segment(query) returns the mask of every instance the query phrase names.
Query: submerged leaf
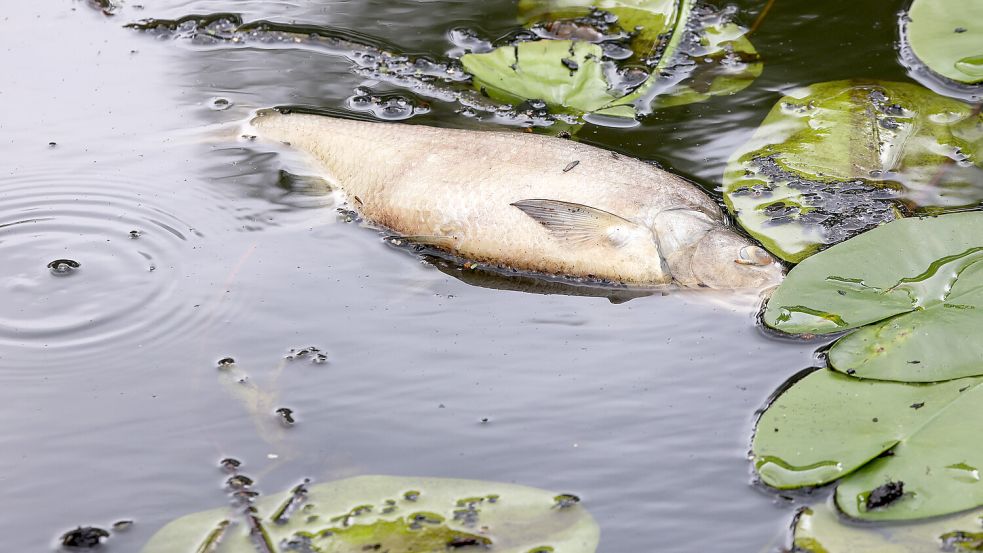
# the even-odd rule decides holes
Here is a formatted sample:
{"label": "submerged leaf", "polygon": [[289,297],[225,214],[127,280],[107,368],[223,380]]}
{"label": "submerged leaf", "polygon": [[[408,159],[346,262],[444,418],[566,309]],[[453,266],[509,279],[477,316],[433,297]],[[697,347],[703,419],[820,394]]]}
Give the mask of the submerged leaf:
{"label": "submerged leaf", "polygon": [[821,485],[842,478],[834,494],[837,507],[850,517],[868,520],[906,520],[949,514],[983,505],[983,487],[979,471],[983,466],[983,441],[978,438],[983,424],[983,377],[969,378],[928,385],[921,385],[863,380],[820,369],[799,380],[778,396],[759,418],[752,446],[754,465],[764,483],[782,489]]}
{"label": "submerged leaf", "polygon": [[[361,553],[367,551],[398,553],[423,553],[485,551],[520,553],[532,551],[562,551],[568,553],[594,553],[598,542],[599,530],[592,517],[579,504],[557,509],[554,499],[556,493],[517,485],[453,479],[362,476],[308,487],[300,505],[292,505],[286,517],[282,506],[298,496],[290,492],[265,497],[254,502],[256,520],[264,541],[271,544],[273,552],[312,551],[327,553]],[[179,518],[161,529],[143,549],[143,553],[187,553],[193,551],[206,551],[210,553],[255,553],[254,540],[245,524],[236,525],[233,514],[227,509],[216,509]]]}
{"label": "submerged leaf", "polygon": [[794,91],[777,103],[747,144],[730,158],[723,180],[725,203],[743,226],[775,255],[796,263],[821,249],[898,217],[902,208],[915,211],[925,208],[973,205],[983,199],[983,172],[978,165],[983,164],[983,116],[964,103],[938,95],[919,86],[903,83],[854,80],[822,83]]}
{"label": "submerged leaf", "polygon": [[799,553],[920,553],[935,551],[969,552],[983,550],[983,510],[977,509],[966,513],[928,521],[897,525],[881,526],[852,524],[844,520],[830,506],[823,504],[804,509],[797,516],[793,529],[793,550]]}
{"label": "submerged leaf", "polygon": [[970,84],[983,83],[983,0],[913,0],[906,17],[902,22],[902,35],[904,43],[922,64],[938,75],[956,82]]}
{"label": "submerged leaf", "polygon": [[930,382],[983,374],[983,344],[976,337],[983,324],[983,236],[983,212],[967,212],[920,219],[905,219],[886,224],[812,257],[795,267],[770,299],[764,314],[765,325],[785,332],[823,334],[860,328],[837,341],[828,352],[832,368],[859,377],[910,382]]}

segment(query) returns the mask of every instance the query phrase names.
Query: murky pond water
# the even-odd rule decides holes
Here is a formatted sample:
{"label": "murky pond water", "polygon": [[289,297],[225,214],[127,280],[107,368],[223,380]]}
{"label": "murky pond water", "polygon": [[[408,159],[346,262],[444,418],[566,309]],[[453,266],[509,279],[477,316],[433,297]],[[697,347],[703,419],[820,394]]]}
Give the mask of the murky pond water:
{"label": "murky pond water", "polygon": [[[604,298],[527,293],[470,285],[404,251],[385,244],[377,232],[346,221],[315,183],[280,173],[297,163],[238,138],[235,125],[259,107],[302,104],[340,110],[359,85],[382,95],[397,89],[353,74],[349,60],[304,48],[208,47],[138,33],[122,25],[143,18],[234,12],[247,21],[260,19],[352,30],[408,52],[441,57],[452,47],[446,32],[464,26],[492,38],[514,30],[514,3],[506,0],[240,1],[174,0],[126,4],[109,18],[82,0],[10,4],[1,16],[0,153],[0,490],[3,551],[45,551],[67,528],[130,519],[136,524],[108,541],[106,551],[137,551],[167,520],[226,503],[217,461],[230,455],[242,460],[262,491],[282,491],[307,476],[319,482],[359,474],[429,475],[512,482],[578,494],[602,526],[601,552],[765,551],[783,541],[793,503],[752,486],[747,452],[755,411],[784,379],[812,363],[818,343],[777,341],[755,327],[755,305],[727,305],[698,293],[675,293],[614,303]],[[860,76],[905,81],[893,47],[898,2],[853,1],[777,2],[753,37],[766,62],[763,76],[739,95],[657,112],[636,129],[586,128],[582,140],[658,162],[714,190],[729,155],[745,140],[782,92],[795,85]],[[223,385],[216,361],[226,357],[295,414],[296,425],[281,429],[271,411],[254,414]],[[413,123],[480,128],[494,125],[456,115],[453,107],[431,100],[431,112],[414,118]],[[289,349],[309,346],[327,353],[326,364],[297,358],[278,369]],[[763,3],[743,1],[739,20],[750,25]]]}

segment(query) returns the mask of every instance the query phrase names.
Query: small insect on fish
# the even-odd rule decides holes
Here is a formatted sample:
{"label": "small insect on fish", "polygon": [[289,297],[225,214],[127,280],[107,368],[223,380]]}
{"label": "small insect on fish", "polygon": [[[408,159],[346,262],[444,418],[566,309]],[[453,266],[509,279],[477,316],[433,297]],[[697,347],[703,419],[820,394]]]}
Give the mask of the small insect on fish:
{"label": "small insect on fish", "polygon": [[416,125],[364,122],[316,115],[263,110],[252,120],[250,132],[265,140],[285,143],[310,155],[328,182],[359,202],[353,206],[366,221],[389,229],[411,242],[434,247],[465,259],[530,272],[610,281],[638,287],[682,287],[724,289],[767,289],[779,283],[784,269],[770,254],[728,226],[718,205],[693,183],[639,160],[568,140],[527,133],[446,129]]}

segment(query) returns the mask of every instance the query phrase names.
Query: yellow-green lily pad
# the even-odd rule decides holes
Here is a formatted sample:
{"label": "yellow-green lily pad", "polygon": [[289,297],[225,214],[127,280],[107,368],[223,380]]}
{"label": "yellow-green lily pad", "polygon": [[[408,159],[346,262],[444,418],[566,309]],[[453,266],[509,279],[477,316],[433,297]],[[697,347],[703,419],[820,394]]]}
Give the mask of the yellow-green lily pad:
{"label": "yellow-green lily pad", "polygon": [[575,497],[519,485],[456,479],[379,476],[363,476],[300,488],[256,499],[250,516],[240,509],[222,508],[188,515],[174,520],[154,535],[141,553],[239,553],[312,551],[322,553],[362,553],[369,551],[396,553],[443,553],[447,551],[502,553],[594,553],[599,540],[599,527]]}

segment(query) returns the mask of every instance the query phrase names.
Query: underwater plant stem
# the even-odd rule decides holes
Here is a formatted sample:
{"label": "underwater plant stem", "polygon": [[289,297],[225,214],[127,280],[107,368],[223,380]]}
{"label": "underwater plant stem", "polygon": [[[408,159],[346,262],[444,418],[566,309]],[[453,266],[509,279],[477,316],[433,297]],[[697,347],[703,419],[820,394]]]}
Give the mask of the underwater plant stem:
{"label": "underwater plant stem", "polygon": [[769,0],[766,4],[744,37],[750,36],[752,34],[760,27],[776,0]]}

